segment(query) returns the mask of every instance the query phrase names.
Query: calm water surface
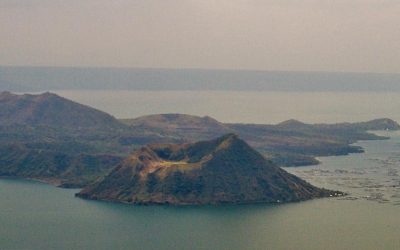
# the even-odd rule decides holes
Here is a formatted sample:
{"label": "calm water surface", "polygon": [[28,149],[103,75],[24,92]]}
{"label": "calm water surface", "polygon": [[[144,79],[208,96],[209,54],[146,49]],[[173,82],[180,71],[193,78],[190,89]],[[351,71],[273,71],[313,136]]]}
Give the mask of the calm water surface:
{"label": "calm water surface", "polygon": [[[323,164],[317,166],[286,169],[318,186],[346,191],[350,195],[343,198],[322,199],[299,203],[280,205],[256,205],[205,207],[181,207],[135,206],[83,200],[73,197],[78,190],[62,189],[31,181],[0,179],[0,249],[184,249],[374,249],[400,249],[400,241],[400,132],[385,132],[392,139],[384,141],[370,141],[358,143],[366,149],[366,154],[354,154],[347,156],[321,158]],[[151,96],[143,92],[131,92],[123,94],[99,92],[94,95],[84,92],[61,92],[64,96],[105,110],[119,117],[132,117],[147,113],[179,112],[211,115],[223,121],[260,122],[274,122],[294,117],[305,121],[316,122],[347,120],[363,120],[382,111],[394,118],[397,101],[388,102],[398,94],[355,94],[354,100],[371,100],[367,103],[350,103],[350,96],[341,97],[331,93],[308,93],[302,94],[288,93],[278,96],[271,93],[248,93],[244,95],[234,92],[226,94],[219,92],[184,95],[180,92],[157,92]],[[250,106],[258,107],[257,111],[243,112]],[[360,108],[358,117],[354,106]],[[288,110],[284,115],[279,113],[283,110]],[[306,100],[297,105],[298,100]]]}
{"label": "calm water surface", "polygon": [[317,123],[324,122],[332,123],[339,122],[363,121],[383,117],[388,117],[400,121],[400,92],[270,92],[262,91],[258,92],[252,91],[77,91],[55,91],[60,95],[84,104],[94,107],[112,114],[118,118],[133,118],[144,115],[162,113],[183,113],[203,116],[207,115],[223,122],[262,123],[277,123],[289,119],[297,119],[307,122]]}
{"label": "calm water surface", "polygon": [[180,208],[170,207],[135,207],[124,205],[81,200],[73,197],[75,190],[67,190],[59,189],[43,184],[24,181],[0,180],[0,197],[2,201],[0,205],[0,241],[1,249],[398,249],[400,228],[399,207],[370,201],[326,199],[293,204],[274,206],[261,205],[253,206],[191,207]]}

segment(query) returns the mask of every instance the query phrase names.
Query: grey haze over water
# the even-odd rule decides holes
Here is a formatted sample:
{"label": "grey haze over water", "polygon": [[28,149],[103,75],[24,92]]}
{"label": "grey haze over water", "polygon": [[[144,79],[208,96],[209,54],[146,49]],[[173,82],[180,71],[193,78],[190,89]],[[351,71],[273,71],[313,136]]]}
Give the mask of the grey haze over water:
{"label": "grey haze over water", "polygon": [[182,68],[241,69],[299,71],[335,71],[400,73],[400,14],[400,2],[396,0],[203,0],[113,0],[0,0],[0,65],[109,67]]}
{"label": "grey haze over water", "polygon": [[241,91],[282,91],[305,92],[315,91],[356,92],[375,91],[383,92],[400,91],[400,74],[352,73],[306,72],[263,71],[229,70],[183,69],[151,69],[129,68],[79,68],[57,67],[28,67],[0,66],[0,91],[5,90],[19,92],[34,92],[64,90],[147,90],[153,91],[178,90],[218,90]]}

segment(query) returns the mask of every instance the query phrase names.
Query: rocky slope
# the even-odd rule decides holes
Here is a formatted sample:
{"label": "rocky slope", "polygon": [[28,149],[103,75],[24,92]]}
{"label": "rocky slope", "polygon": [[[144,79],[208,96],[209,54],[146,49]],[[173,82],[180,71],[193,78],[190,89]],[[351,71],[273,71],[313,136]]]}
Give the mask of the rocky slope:
{"label": "rocky slope", "polygon": [[340,195],[340,193],[322,189],[313,186],[297,177],[286,172],[269,161],[234,134],[228,134],[217,139],[189,144],[160,144],[143,147],[135,152],[103,178],[94,184],[83,189],[77,196],[84,198],[140,204],[163,204],[186,205],[190,204],[253,203],[263,202],[268,203],[300,201],[320,197]]}

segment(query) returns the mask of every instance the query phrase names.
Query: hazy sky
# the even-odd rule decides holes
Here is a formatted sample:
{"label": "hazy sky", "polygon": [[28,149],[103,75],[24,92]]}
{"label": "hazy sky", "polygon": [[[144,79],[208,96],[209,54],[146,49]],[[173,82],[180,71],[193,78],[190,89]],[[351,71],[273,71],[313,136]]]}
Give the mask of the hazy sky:
{"label": "hazy sky", "polygon": [[277,70],[391,72],[400,73],[400,0],[138,0],[0,0],[0,65],[102,66],[189,68],[215,68]]}

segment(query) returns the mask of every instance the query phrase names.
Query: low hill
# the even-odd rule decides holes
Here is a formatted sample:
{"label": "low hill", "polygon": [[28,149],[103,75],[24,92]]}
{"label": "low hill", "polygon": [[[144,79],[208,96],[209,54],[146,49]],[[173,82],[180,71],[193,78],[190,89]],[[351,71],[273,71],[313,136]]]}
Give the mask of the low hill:
{"label": "low hill", "polygon": [[393,119],[385,118],[379,118],[381,119],[376,119],[364,122],[348,123],[326,124],[317,124],[313,125],[317,128],[332,129],[350,129],[366,131],[371,130],[399,130],[400,126],[397,122],[392,120]]}
{"label": "low hill", "polygon": [[167,136],[179,138],[183,140],[192,140],[200,136],[204,139],[210,139],[232,131],[229,127],[218,121],[208,116],[201,117],[197,116],[182,114],[158,114],[154,115],[151,115],[139,117],[135,119],[125,119],[120,121],[130,126],[133,131],[146,131],[147,133],[152,132],[155,134],[169,134]]}
{"label": "low hill", "polygon": [[353,123],[321,124],[308,124],[292,119],[275,125],[257,124],[226,124],[209,117],[202,117],[180,114],[161,114],[157,115],[151,115],[123,121],[130,126],[131,134],[122,136],[119,141],[125,145],[142,145],[159,142],[166,143],[175,143],[192,142],[200,140],[215,138],[227,133],[233,133],[237,134],[253,147],[280,166],[298,166],[319,164],[315,158],[320,156],[341,155],[364,152],[362,148],[351,144],[359,140],[373,140],[386,138],[367,132],[371,130],[399,130],[400,126],[393,120],[385,118],[365,122]]}
{"label": "low hill", "polygon": [[114,129],[124,127],[121,123],[112,116],[104,112],[95,109],[69,100],[52,93],[45,93],[36,95],[28,94],[19,95],[8,92],[0,92],[0,126],[20,125],[29,126],[44,126],[55,127],[65,129],[77,130]]}
{"label": "low hill", "polygon": [[278,127],[282,129],[294,129],[296,130],[302,128],[308,128],[310,125],[294,119],[290,119],[277,124],[276,127]]}
{"label": "low hill", "polygon": [[127,158],[107,175],[96,183],[83,189],[77,196],[84,198],[143,204],[163,204],[186,205],[190,204],[253,203],[263,202],[267,203],[288,202],[298,201],[321,197],[340,195],[340,193],[318,188],[283,170],[269,161],[234,134],[228,134],[217,139],[188,144],[162,144],[145,146],[138,150]]}

